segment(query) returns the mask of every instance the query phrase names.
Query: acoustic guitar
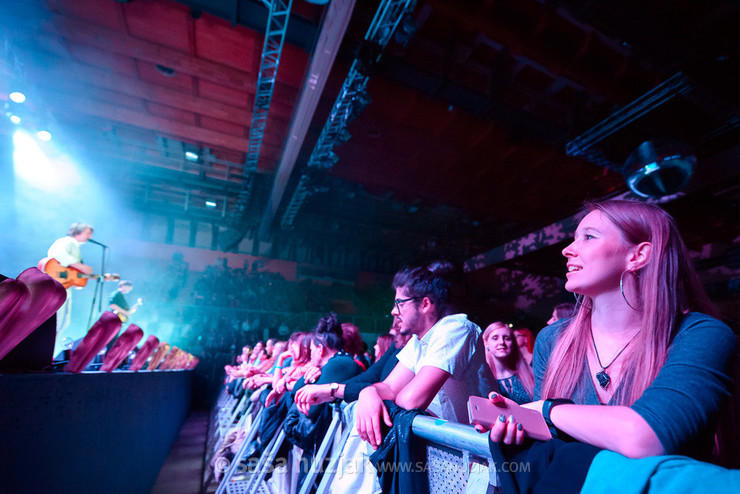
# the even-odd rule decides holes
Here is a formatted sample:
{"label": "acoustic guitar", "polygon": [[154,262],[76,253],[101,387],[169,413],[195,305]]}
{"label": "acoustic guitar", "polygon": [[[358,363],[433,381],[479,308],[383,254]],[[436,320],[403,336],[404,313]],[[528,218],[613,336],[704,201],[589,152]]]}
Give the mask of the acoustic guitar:
{"label": "acoustic guitar", "polygon": [[136,302],[129,308],[127,312],[129,314],[125,314],[118,310],[112,311],[118,316],[122,323],[126,323],[130,316],[135,312],[137,308],[143,304],[142,298],[138,298]]}
{"label": "acoustic guitar", "polygon": [[64,267],[55,258],[44,258],[39,263],[39,267],[43,266],[43,271],[57,281],[63,285],[65,289],[75,286],[80,288],[85,287],[89,279],[97,279],[102,277],[104,281],[113,281],[120,280],[120,276],[116,274],[106,274],[102,275],[96,274],[86,274],[72,267]]}

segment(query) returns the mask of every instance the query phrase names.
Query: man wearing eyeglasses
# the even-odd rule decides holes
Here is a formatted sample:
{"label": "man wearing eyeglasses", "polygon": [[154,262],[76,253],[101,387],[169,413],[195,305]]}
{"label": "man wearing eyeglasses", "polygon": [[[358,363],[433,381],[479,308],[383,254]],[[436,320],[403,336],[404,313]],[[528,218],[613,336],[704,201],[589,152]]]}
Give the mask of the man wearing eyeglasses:
{"label": "man wearing eyeglasses", "polygon": [[453,302],[456,286],[452,281],[452,267],[450,263],[437,261],[428,267],[410,268],[399,271],[394,278],[395,300],[391,313],[401,337],[409,340],[396,356],[398,362],[382,381],[366,385],[359,393],[355,407],[349,406],[345,409],[345,416],[353,428],[340,454],[337,474],[331,484],[330,493],[357,492],[377,493],[381,491],[377,473],[369,460],[369,445],[376,450],[382,441],[381,424],[391,426],[391,420],[383,400],[392,400],[400,407],[408,409],[424,409],[443,419],[467,423],[467,401],[470,395],[487,396],[495,382],[486,361],[481,329],[463,314],[456,313]]}
{"label": "man wearing eyeglasses", "polygon": [[456,313],[455,300],[456,285],[451,281],[452,265],[438,261],[428,268],[420,267],[400,271],[394,276],[395,300],[391,314],[400,320],[400,332],[412,337],[397,357],[399,362],[389,376],[383,381],[365,389],[359,394],[356,421],[358,435],[376,449],[382,441],[381,422],[391,427],[391,420],[382,400],[391,400],[406,410],[423,409],[443,419],[467,424],[467,402],[470,395],[485,396],[494,389],[494,381],[485,359],[485,352],[481,329],[464,314]]}

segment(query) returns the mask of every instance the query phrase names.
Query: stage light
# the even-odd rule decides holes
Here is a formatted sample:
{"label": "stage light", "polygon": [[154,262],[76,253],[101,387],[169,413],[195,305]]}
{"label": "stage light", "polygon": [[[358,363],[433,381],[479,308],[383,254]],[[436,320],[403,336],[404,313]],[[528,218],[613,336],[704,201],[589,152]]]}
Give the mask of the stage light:
{"label": "stage light", "polygon": [[10,99],[14,102],[20,104],[25,102],[26,98],[24,94],[20,92],[14,91],[9,94]]}
{"label": "stage light", "polygon": [[215,208],[217,205],[218,204],[214,201],[208,200],[205,201],[205,206],[209,208]]}
{"label": "stage light", "polygon": [[9,118],[11,122],[17,125],[21,123],[21,118],[17,115],[12,114]]}
{"label": "stage light", "polygon": [[185,154],[185,159],[189,161],[196,162],[199,160],[199,156],[196,152],[190,151],[186,151]]}
{"label": "stage light", "polygon": [[50,185],[56,175],[53,166],[50,161],[34,139],[24,130],[20,129],[15,131],[13,138],[14,144],[14,165],[16,177],[25,181],[36,185],[43,189]]}
{"label": "stage light", "polygon": [[658,140],[643,142],[629,157],[626,162],[623,173],[628,186],[636,194],[643,197],[657,198],[675,194],[687,184],[693,172],[696,160],[693,150],[687,145],[681,142],[666,140]]}
{"label": "stage light", "polygon": [[37,137],[41,140],[45,142],[47,142],[51,140],[52,136],[50,132],[45,130],[41,130],[37,132]]}

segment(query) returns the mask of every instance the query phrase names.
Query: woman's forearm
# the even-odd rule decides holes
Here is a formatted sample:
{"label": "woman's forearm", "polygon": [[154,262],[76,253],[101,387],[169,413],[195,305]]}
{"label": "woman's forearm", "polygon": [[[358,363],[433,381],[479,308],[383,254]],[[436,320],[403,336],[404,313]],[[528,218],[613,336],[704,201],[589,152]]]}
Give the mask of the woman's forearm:
{"label": "woman's forearm", "polygon": [[664,448],[654,431],[640,415],[629,407],[621,406],[573,405],[563,404],[552,408],[550,415],[551,421],[558,429],[583,442],[619,453],[630,458],[640,458],[665,454]]}

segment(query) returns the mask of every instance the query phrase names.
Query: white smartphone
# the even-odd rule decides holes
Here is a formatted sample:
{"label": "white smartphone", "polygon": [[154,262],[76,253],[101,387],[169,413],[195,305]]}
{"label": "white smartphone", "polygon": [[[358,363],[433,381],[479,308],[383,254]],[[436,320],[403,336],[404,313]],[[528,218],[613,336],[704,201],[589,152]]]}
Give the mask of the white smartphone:
{"label": "white smartphone", "polygon": [[551,433],[540,412],[522,407],[515,402],[498,394],[494,403],[490,399],[474,396],[470,397],[468,403],[469,420],[471,424],[478,424],[490,429],[502,413],[507,419],[512,414],[517,423],[521,423],[528,437],[540,440],[548,440],[552,438]]}

